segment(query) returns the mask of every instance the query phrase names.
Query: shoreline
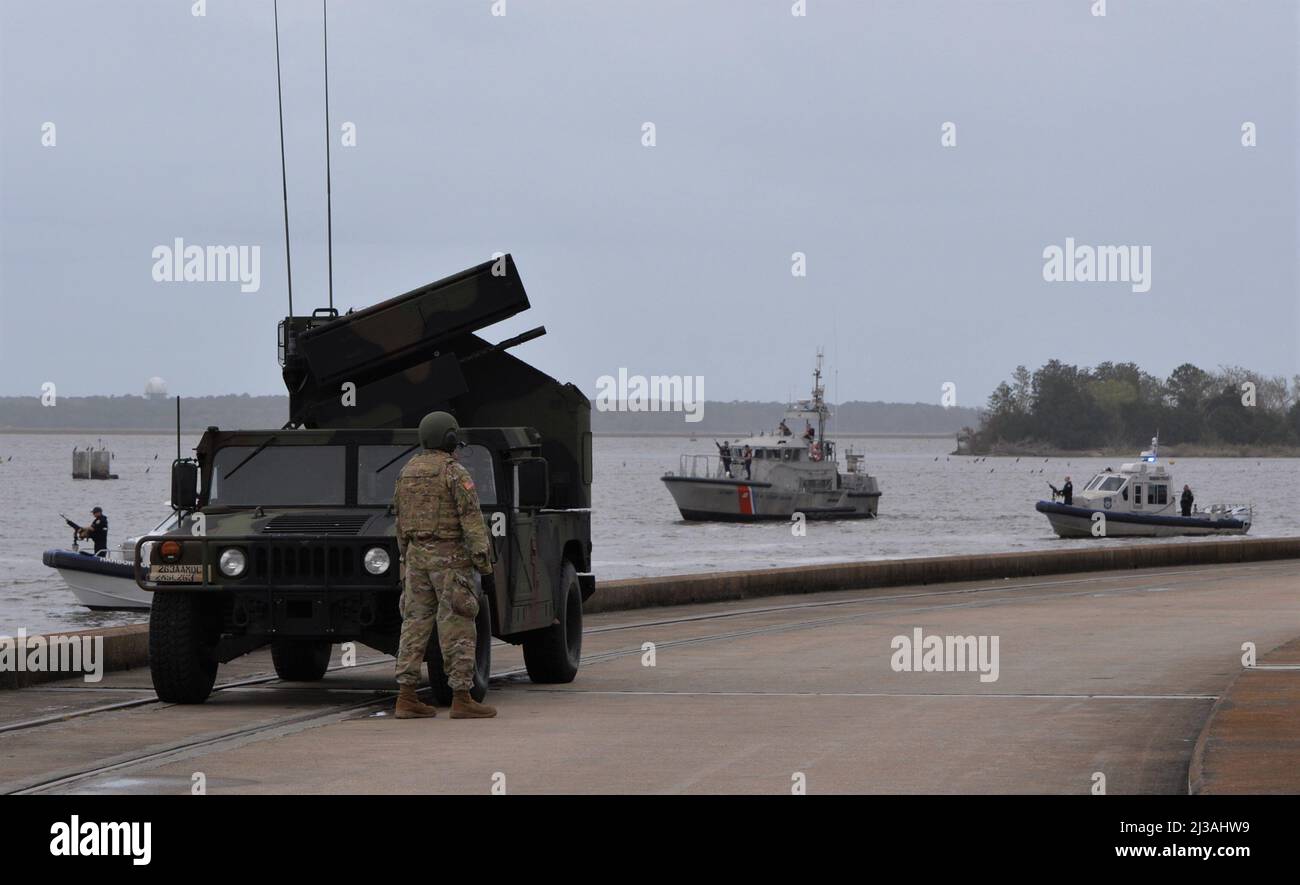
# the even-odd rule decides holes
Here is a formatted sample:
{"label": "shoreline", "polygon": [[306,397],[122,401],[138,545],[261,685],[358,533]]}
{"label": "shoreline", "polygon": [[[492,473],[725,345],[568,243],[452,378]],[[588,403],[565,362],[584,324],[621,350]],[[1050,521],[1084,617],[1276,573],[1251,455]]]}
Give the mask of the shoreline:
{"label": "shoreline", "polygon": [[[1139,452],[1132,447],[1106,447],[1071,450],[1008,445],[997,445],[987,449],[962,452],[952,451],[949,456],[966,457],[1032,457],[1055,458],[1097,458],[1135,460],[1139,459]],[[1251,447],[1246,446],[1189,444],[1181,446],[1160,446],[1159,458],[1165,461],[1180,458],[1236,458],[1277,459],[1300,458],[1300,447],[1282,446]]]}
{"label": "shoreline", "polygon": [[[74,435],[117,436],[140,435],[175,435],[177,429],[173,426],[159,429],[132,428],[97,429],[89,428],[0,428],[0,435]],[[740,438],[749,436],[748,431],[711,431],[698,433],[654,431],[640,432],[612,431],[592,431],[594,437],[633,438],[653,437],[658,438]],[[948,432],[843,432],[829,434],[830,439],[857,438],[904,439],[952,439],[956,434]],[[188,428],[182,425],[181,432],[201,435],[208,427]],[[239,429],[272,430],[280,428],[243,428]]]}

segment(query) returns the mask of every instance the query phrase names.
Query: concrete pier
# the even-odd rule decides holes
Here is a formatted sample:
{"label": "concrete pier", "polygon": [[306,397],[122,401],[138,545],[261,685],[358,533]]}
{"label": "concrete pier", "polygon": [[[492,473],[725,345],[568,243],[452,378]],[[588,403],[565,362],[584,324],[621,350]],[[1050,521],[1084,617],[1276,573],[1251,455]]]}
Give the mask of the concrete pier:
{"label": "concrete pier", "polygon": [[[392,662],[362,649],[356,667],[335,669],[318,684],[287,684],[273,678],[268,652],[259,652],[222,667],[223,688],[203,707],[178,707],[152,703],[147,670],[116,672],[94,687],[67,680],[0,694],[0,791],[189,792],[198,773],[211,793],[437,792],[738,793],[926,792],[969,793],[1184,793],[1231,767],[1216,754],[1237,751],[1250,767],[1251,737],[1201,739],[1207,722],[1227,722],[1224,699],[1266,672],[1292,692],[1300,670],[1243,671],[1241,645],[1254,642],[1262,663],[1300,635],[1300,561],[1246,556],[1252,548],[1231,542],[1236,559],[1208,564],[847,588],[738,598],[588,614],[581,672],[572,685],[534,686],[523,674],[518,648],[494,644],[491,701],[502,713],[490,721],[392,720]],[[983,682],[978,671],[907,672],[896,668],[896,641],[919,630],[926,636],[997,637],[997,679]],[[1275,765],[1242,782],[1295,792]],[[1204,547],[1197,556],[1228,556],[1227,545],[1208,542],[1167,547]],[[1287,545],[1269,542],[1254,553],[1279,554]]]}
{"label": "concrete pier", "polygon": [[[598,581],[598,593],[584,606],[588,614],[644,608],[856,589],[925,585],[955,581],[990,580],[1077,572],[1116,570],[1300,558],[1300,538],[1239,538],[1168,543],[1098,545],[1060,550],[864,561],[754,570],[718,572],[605,581]],[[147,666],[147,624],[63,633],[70,637],[103,636],[107,670],[117,670]],[[58,674],[0,672],[0,689],[16,688],[56,678]]]}

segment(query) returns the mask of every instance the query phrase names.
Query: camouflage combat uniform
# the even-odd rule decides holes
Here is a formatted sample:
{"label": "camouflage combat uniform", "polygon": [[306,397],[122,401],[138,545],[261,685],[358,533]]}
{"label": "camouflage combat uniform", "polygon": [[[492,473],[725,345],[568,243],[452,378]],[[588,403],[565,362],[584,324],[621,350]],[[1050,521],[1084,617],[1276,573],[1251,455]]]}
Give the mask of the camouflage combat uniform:
{"label": "camouflage combat uniform", "polygon": [[453,691],[471,689],[475,667],[476,625],[479,604],[472,569],[488,575],[492,571],[486,530],[471,474],[447,452],[426,450],[412,458],[403,468],[397,480],[394,497],[399,548],[404,561],[404,589],[399,606],[403,621],[396,665],[397,683],[416,686],[435,622],[449,684]]}

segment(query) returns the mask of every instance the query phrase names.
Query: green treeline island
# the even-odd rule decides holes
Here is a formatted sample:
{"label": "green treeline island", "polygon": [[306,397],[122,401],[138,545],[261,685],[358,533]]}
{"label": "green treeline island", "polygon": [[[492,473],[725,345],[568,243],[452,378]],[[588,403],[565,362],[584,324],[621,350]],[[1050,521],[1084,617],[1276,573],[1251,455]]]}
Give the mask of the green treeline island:
{"label": "green treeline island", "polygon": [[1162,449],[1169,454],[1189,456],[1300,456],[1300,378],[1266,377],[1236,366],[1207,371],[1186,362],[1164,379],[1148,374],[1133,363],[1104,363],[1089,369],[1052,360],[1031,374],[1024,366],[1017,367],[1010,381],[1001,383],[990,396],[977,431],[967,427],[961,450],[977,454],[1066,454],[1137,455],[1158,432]]}

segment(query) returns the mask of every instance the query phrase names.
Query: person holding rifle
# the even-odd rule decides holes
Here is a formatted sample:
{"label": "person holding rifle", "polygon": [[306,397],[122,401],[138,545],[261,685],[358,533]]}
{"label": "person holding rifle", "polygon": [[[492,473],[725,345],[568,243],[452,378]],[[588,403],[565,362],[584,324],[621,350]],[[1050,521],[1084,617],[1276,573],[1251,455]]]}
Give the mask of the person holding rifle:
{"label": "person holding rifle", "polygon": [[1053,500],[1059,496],[1065,505],[1072,506],[1072,500],[1073,488],[1071,478],[1067,475],[1064,486],[1058,490],[1054,485],[1048,483],[1053,495]]}
{"label": "person holding rifle", "polygon": [[74,550],[76,539],[92,541],[94,553],[98,556],[105,556],[107,552],[107,542],[108,520],[100,507],[96,506],[92,510],[92,521],[90,525],[85,527],[78,525],[62,514],[65,521],[74,531]]}

